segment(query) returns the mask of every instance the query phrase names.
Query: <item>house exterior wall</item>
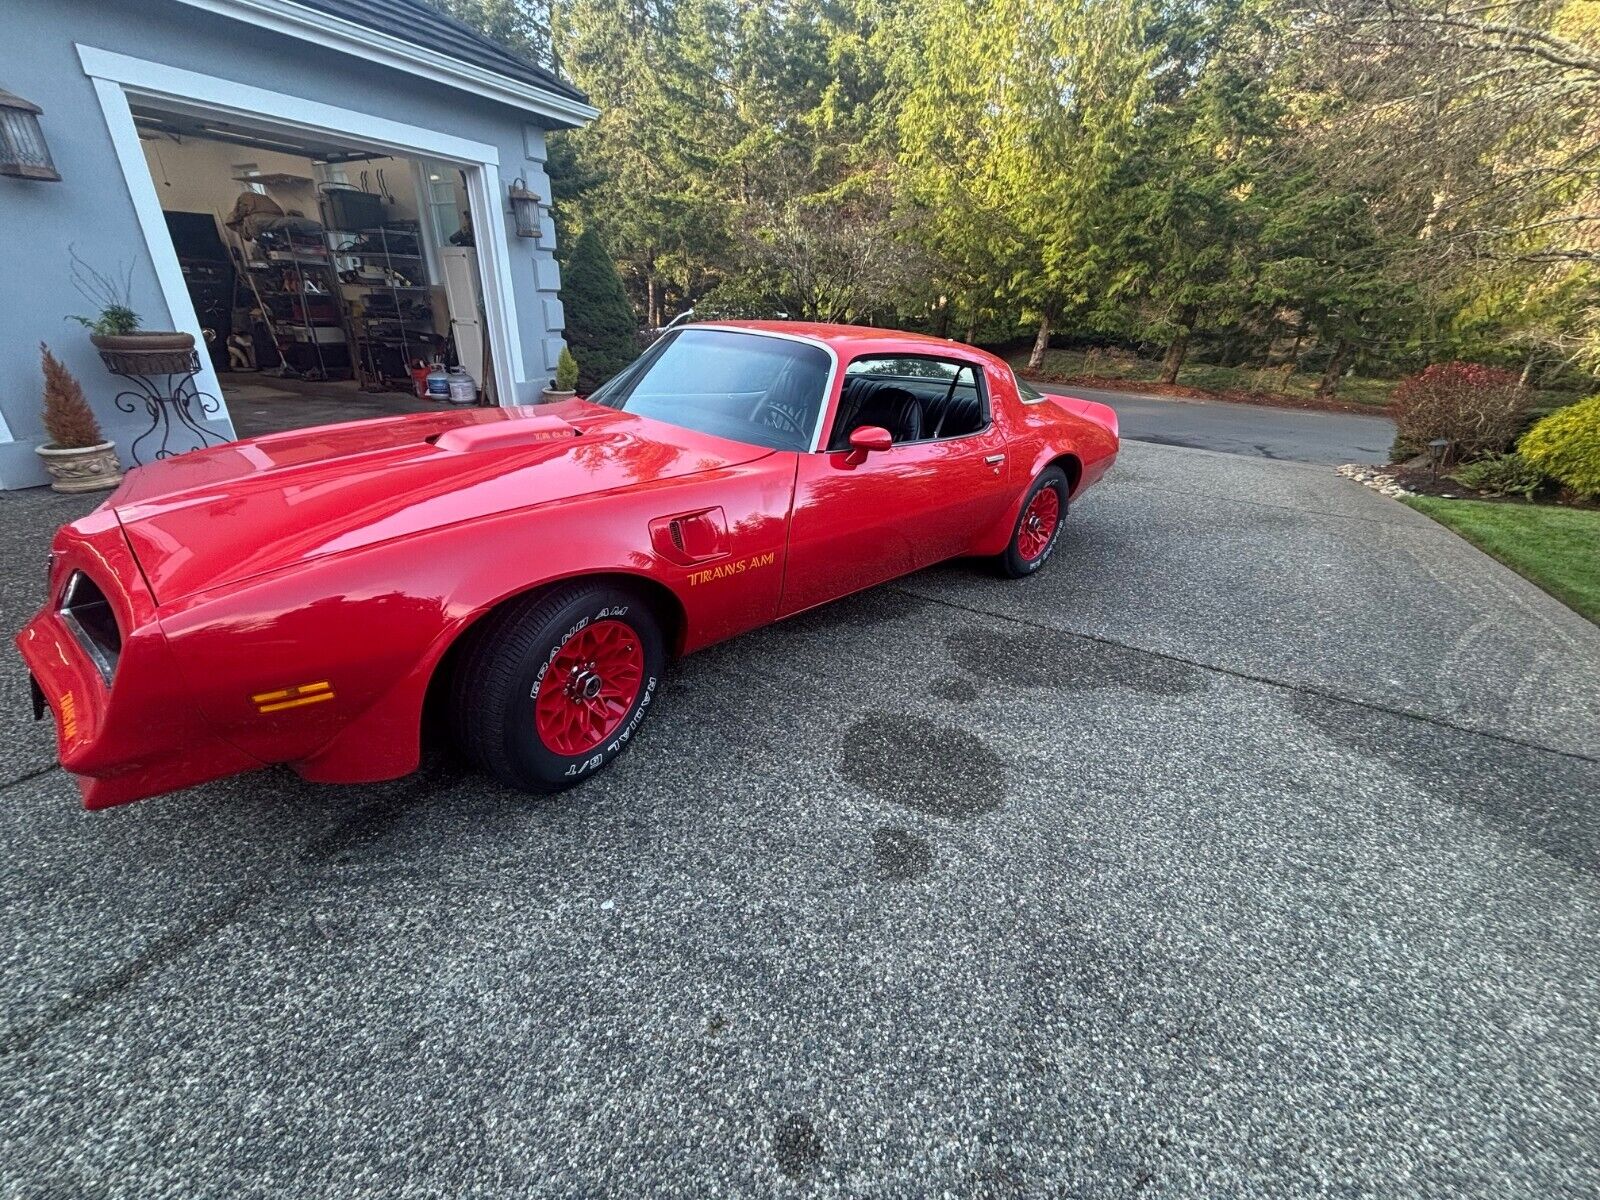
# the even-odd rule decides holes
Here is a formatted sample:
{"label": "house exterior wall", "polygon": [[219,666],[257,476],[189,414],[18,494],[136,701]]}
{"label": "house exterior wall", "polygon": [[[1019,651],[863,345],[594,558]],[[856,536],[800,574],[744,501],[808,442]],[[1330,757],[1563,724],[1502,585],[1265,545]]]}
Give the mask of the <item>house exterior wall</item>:
{"label": "house exterior wall", "polygon": [[[171,328],[175,321],[166,306],[99,103],[75,49],[81,44],[461,137],[497,148],[502,185],[522,174],[533,191],[548,198],[544,128],[528,113],[325,48],[166,0],[8,0],[5,88],[43,107],[41,123],[62,181],[46,183],[0,176],[0,488],[31,486],[47,480],[33,447],[41,444],[39,342],[47,342],[79,379],[92,406],[128,464],[128,446],[149,421],[142,411],[129,416],[114,408],[119,383],[105,371],[83,328],[67,318],[90,308],[69,281],[69,248],[103,271],[133,265],[133,304],[147,328]],[[531,402],[555,371],[563,325],[552,223],[546,215],[540,240],[506,236],[524,372],[516,381],[516,402]]]}

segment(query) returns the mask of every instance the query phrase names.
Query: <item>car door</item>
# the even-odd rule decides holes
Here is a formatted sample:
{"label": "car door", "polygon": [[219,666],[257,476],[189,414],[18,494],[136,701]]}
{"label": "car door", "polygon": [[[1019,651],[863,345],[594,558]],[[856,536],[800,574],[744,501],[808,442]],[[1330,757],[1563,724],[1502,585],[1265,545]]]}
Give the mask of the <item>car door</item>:
{"label": "car door", "polygon": [[908,442],[864,455],[846,450],[826,450],[799,455],[782,609],[788,615],[967,552],[978,535],[994,524],[1012,495],[1004,434],[984,411],[984,428],[956,436]]}

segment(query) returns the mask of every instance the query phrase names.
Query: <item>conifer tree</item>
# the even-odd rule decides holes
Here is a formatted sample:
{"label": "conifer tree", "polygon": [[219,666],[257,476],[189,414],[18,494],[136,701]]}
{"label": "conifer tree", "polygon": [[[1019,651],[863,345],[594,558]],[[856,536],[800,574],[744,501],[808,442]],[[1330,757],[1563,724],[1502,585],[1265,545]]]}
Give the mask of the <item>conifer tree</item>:
{"label": "conifer tree", "polygon": [[55,449],[70,449],[97,446],[106,440],[98,421],[86,400],[80,383],[50,350],[46,344],[40,343],[44,384],[42,414],[43,423]]}
{"label": "conifer tree", "polygon": [[562,297],[566,320],[565,338],[580,366],[578,389],[588,393],[630,363],[639,353],[638,323],[614,263],[597,230],[592,227],[584,231],[573,247],[562,281]]}

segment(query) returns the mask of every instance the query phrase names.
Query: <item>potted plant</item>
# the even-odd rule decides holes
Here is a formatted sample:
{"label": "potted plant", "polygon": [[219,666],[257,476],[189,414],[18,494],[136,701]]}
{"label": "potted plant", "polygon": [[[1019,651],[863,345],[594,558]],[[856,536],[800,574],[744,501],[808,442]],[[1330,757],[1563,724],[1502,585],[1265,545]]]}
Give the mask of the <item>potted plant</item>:
{"label": "potted plant", "polygon": [[[185,362],[196,344],[191,334],[174,331],[153,331],[140,329],[140,317],[131,305],[132,264],[128,264],[117,276],[110,275],[90,265],[69,246],[72,283],[82,296],[95,306],[96,311],[93,317],[74,314],[69,317],[90,330],[91,341],[103,354],[177,356]],[[156,364],[157,370],[185,370],[183,365]]]}
{"label": "potted plant", "polygon": [[76,379],[42,342],[40,346],[44,379],[42,421],[51,441],[36,448],[52,480],[51,486],[56,492],[79,493],[112,488],[122,481],[122,473],[113,443],[106,438]]}
{"label": "potted plant", "polygon": [[571,399],[576,396],[576,388],[579,372],[579,365],[568,348],[563,347],[558,362],[555,378],[552,385],[542,390],[541,397],[542,402],[553,403]]}

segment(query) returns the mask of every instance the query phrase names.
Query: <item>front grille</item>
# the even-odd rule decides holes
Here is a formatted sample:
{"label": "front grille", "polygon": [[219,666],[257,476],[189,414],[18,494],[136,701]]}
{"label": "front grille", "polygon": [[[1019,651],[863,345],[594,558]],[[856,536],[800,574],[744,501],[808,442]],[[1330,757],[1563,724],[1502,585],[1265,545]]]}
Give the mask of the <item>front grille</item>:
{"label": "front grille", "polygon": [[110,603],[99,586],[83,572],[75,572],[68,581],[59,610],[59,616],[100,672],[109,687],[122,648],[122,636]]}

